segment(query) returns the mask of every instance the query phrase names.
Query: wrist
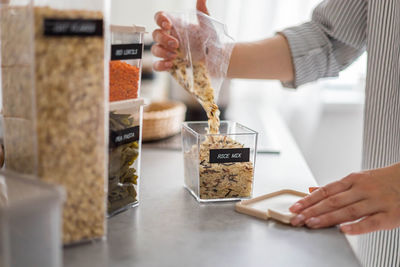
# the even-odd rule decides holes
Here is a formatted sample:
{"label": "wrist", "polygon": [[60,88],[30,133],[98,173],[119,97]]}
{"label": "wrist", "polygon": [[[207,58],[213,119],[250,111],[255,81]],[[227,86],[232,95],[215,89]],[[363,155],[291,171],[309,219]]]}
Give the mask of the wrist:
{"label": "wrist", "polygon": [[400,162],[393,165],[393,166],[396,177],[400,179]]}

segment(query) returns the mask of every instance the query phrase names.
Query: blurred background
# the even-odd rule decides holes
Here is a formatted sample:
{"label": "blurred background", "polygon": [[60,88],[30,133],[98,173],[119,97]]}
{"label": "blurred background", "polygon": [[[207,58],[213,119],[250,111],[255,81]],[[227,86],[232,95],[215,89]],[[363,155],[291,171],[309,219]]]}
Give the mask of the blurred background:
{"label": "blurred background", "polygon": [[[366,55],[364,54],[338,77],[325,79],[294,89],[283,88],[278,81],[252,80],[229,80],[225,82],[221,91],[218,104],[223,112],[223,119],[234,119],[260,132],[267,140],[261,140],[262,144],[273,150],[279,150],[279,143],[275,143],[273,129],[259,126],[266,109],[272,109],[278,112],[291,132],[319,184],[324,184],[342,177],[351,172],[359,170],[361,166],[361,149],[363,124],[364,85],[366,69]],[[249,41],[262,39],[273,35],[284,28],[300,24],[309,20],[313,9],[321,0],[208,0],[208,5],[211,15],[227,25],[228,33],[237,41]],[[143,71],[141,93],[143,97],[154,101],[170,98],[184,102],[188,107],[187,120],[196,119],[199,114],[205,119],[205,114],[191,97],[173,81],[168,73],[156,73],[152,71],[152,65],[156,58],[152,57],[150,50],[152,42],[151,32],[155,29],[154,14],[158,11],[183,11],[195,8],[196,0],[113,0],[111,10],[111,23],[121,25],[144,25],[148,33],[145,36],[145,52],[143,58]],[[250,106],[248,111],[236,114],[237,107]]]}
{"label": "blurred background", "polygon": [[[324,184],[360,169],[364,91],[364,83],[366,68],[366,56],[364,55],[337,78],[326,79],[303,86],[295,90],[282,88],[279,82],[255,80],[234,80],[225,82],[219,105],[223,108],[226,119],[235,116],[236,106],[250,105],[251,109],[239,116],[242,123],[273,137],[273,129],[262,129],[250,122],[255,115],[262,117],[265,108],[277,110],[291,132],[318,182]],[[313,9],[321,0],[209,0],[208,4],[211,15],[226,24],[230,35],[237,41],[250,41],[265,38],[284,28],[302,23],[310,19]],[[156,11],[181,11],[195,8],[195,0],[148,0],[144,1],[132,0],[112,0],[112,23],[124,25],[138,24],[145,26],[148,33],[146,37],[147,42],[143,72],[142,95],[153,100],[162,99],[169,97],[183,101],[189,106],[196,105],[186,93],[165,73],[154,73],[151,69],[152,62],[157,59],[152,57],[149,51],[151,44],[151,33],[156,27],[153,18]],[[274,145],[271,137],[268,145],[279,147],[279,143]]]}

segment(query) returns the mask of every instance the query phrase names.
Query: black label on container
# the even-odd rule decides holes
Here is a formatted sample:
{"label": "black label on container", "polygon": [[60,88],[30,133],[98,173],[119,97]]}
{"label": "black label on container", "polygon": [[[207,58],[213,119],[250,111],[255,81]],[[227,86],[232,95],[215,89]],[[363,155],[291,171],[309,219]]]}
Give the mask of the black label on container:
{"label": "black label on container", "polygon": [[142,58],[143,44],[119,44],[117,45],[112,45],[111,48],[111,60],[125,60],[136,59],[140,59]]}
{"label": "black label on container", "polygon": [[236,148],[234,149],[210,149],[210,155],[209,162],[212,163],[223,163],[242,162],[249,162],[250,156],[250,149],[248,148]]}
{"label": "black label on container", "polygon": [[44,19],[44,36],[80,36],[84,37],[91,36],[103,36],[103,19]]}
{"label": "black label on container", "polygon": [[117,131],[110,131],[110,145],[113,146],[118,146],[126,144],[140,140],[139,139],[140,126],[135,126],[129,128]]}

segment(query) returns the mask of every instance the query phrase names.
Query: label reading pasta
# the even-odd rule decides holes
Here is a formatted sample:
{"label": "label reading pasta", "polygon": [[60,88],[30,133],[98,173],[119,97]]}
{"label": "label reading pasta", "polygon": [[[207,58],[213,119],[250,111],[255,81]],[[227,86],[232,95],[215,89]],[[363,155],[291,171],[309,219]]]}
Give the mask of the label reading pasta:
{"label": "label reading pasta", "polygon": [[143,44],[119,44],[117,45],[112,45],[111,48],[111,60],[123,60],[136,59],[140,59],[142,58]]}
{"label": "label reading pasta", "polygon": [[237,148],[233,149],[210,149],[210,155],[209,162],[212,163],[224,163],[245,162],[249,162],[250,156],[250,148]]}
{"label": "label reading pasta", "polygon": [[55,19],[47,18],[43,20],[44,34],[46,36],[81,36],[85,37],[90,36],[103,36],[103,19]]}
{"label": "label reading pasta", "polygon": [[117,131],[111,131],[110,134],[110,143],[114,145],[114,146],[118,146],[126,144],[140,140],[139,139],[140,128],[139,126],[135,126],[129,128]]}

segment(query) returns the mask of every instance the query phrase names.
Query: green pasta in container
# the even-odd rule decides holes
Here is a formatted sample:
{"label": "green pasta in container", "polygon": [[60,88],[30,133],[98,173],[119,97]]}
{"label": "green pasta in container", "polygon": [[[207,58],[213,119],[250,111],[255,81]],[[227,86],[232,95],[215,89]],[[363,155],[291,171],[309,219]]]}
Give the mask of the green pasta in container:
{"label": "green pasta in container", "polygon": [[143,99],[137,99],[110,103],[109,127],[110,133],[109,156],[109,175],[108,198],[108,215],[112,216],[129,208],[138,205],[139,201],[139,187],[138,185],[140,173],[141,130],[142,118],[142,113]]}

